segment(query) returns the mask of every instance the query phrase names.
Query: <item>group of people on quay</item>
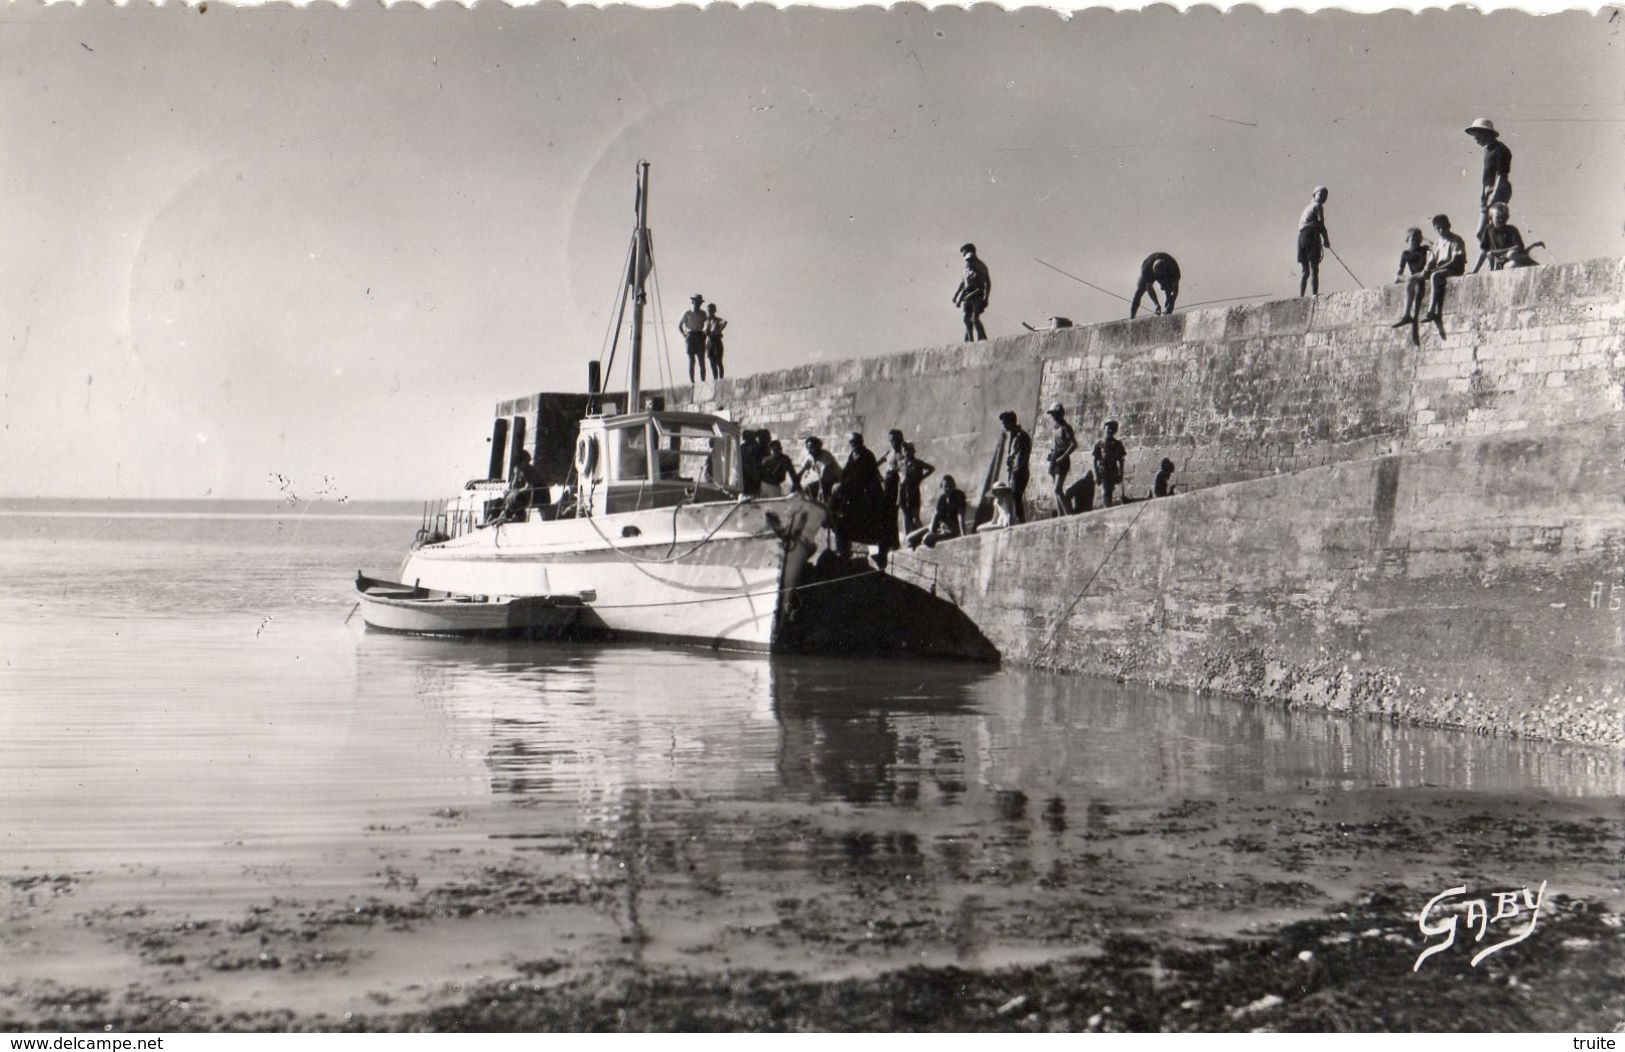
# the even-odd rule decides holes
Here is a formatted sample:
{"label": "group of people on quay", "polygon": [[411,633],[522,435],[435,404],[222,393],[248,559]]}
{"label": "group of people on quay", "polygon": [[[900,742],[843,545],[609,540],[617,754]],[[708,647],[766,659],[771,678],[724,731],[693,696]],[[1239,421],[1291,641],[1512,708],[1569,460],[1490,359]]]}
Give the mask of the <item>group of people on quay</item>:
{"label": "group of people on quay", "polygon": [[935,474],[936,467],[923,459],[899,429],[888,431],[888,448],[877,457],[859,432],[849,433],[847,458],[841,463],[817,435],[804,438],[805,458],[797,465],[767,429],[746,430],[741,435],[741,475],[744,495],[751,498],[773,492],[799,491],[829,504],[837,548],[845,554],[854,543],[875,544],[882,552],[897,548],[904,535],[918,540],[932,531],[954,536],[967,532],[963,522],[965,498],[951,475],[942,477],[937,512],[929,526],[922,520],[924,480]]}
{"label": "group of people on quay", "polygon": [[[1125,491],[1127,449],[1118,437],[1119,423],[1115,419],[1103,422],[1101,436],[1090,452],[1091,467],[1075,482],[1068,486],[1073,454],[1082,448],[1061,402],[1052,403],[1046,411],[1052,423],[1051,445],[1045,460],[1057,516],[1063,516],[1094,510],[1097,491],[1103,508],[1135,501]],[[1004,431],[1002,477],[990,491],[1004,516],[1012,525],[1026,522],[1026,491],[1030,481],[1030,462],[1033,445],[1031,436],[1020,424],[1016,412],[1006,410],[999,418]],[[1171,496],[1175,490],[1173,462],[1165,457],[1146,499]]]}
{"label": "group of people on quay", "polygon": [[[1536,265],[1530,253],[1544,242],[1526,245],[1518,228],[1510,224],[1512,153],[1489,118],[1479,118],[1464,130],[1482,149],[1483,165],[1479,206],[1480,218],[1475,234],[1481,250],[1473,274],[1488,264],[1491,270]],[[1433,323],[1443,339],[1442,315],[1448,279],[1466,274],[1466,241],[1452,231],[1448,215],[1438,214],[1430,222],[1438,238],[1429,246],[1417,226],[1407,229],[1396,282],[1407,282],[1405,313],[1393,327],[1411,326],[1412,343],[1420,343],[1419,324]],[[1320,267],[1325,252],[1333,250],[1324,208],[1331,193],[1326,186],[1316,186],[1298,224],[1296,257],[1300,270],[1299,296],[1319,295]],[[1173,255],[1158,251],[1143,259],[1129,309],[1129,318],[1137,317],[1143,299],[1149,296],[1155,315],[1173,312],[1182,273]],[[992,282],[987,264],[978,257],[973,243],[960,248],[966,269],[952,301],[963,310],[966,342],[987,339],[981,317],[987,306]],[[1160,287],[1164,297],[1159,303],[1156,288]]]}
{"label": "group of people on quay", "polygon": [[[837,551],[847,555],[856,543],[877,547],[883,564],[886,552],[906,546],[930,545],[974,532],[982,517],[952,474],[940,477],[930,519],[925,518],[924,482],[937,472],[898,428],[887,433],[887,448],[876,455],[859,432],[849,432],[844,462],[825,446],[819,435],[803,439],[804,458],[797,464],[767,429],[746,429],[741,435],[741,474],[744,496],[757,497],[798,491],[828,504]],[[1093,511],[1097,491],[1102,508],[1133,501],[1124,491],[1126,448],[1118,437],[1118,421],[1107,420],[1091,452],[1091,466],[1080,479],[1068,486],[1073,457],[1082,447],[1061,403],[1054,403],[1047,411],[1055,430],[1046,462],[1057,516]],[[1027,498],[1033,442],[1012,410],[999,415],[1003,432],[998,479],[988,489],[987,515],[993,527],[1021,524],[1028,520]],[[1146,499],[1173,495],[1175,464],[1165,457]]]}
{"label": "group of people on quay", "polygon": [[[1025,523],[1033,439],[1012,411],[1000,414],[1002,471],[974,508],[952,475],[941,475],[931,518],[924,520],[923,483],[937,472],[898,429],[887,432],[887,447],[877,457],[859,432],[850,432],[843,462],[816,436],[805,437],[799,464],[765,428],[742,432],[742,487],[747,498],[798,490],[829,504],[837,549],[847,553],[855,543],[874,545],[883,554],[902,545],[930,544],[972,532],[989,512],[994,526]],[[1046,462],[1055,514],[1064,516],[1092,510],[1098,492],[1102,508],[1135,500],[1124,492],[1126,452],[1116,420],[1104,421],[1083,477],[1071,482],[1073,459],[1083,448],[1060,402],[1046,409],[1053,427]],[[1419,325],[1431,322],[1443,338],[1442,313],[1449,279],[1467,274],[1467,245],[1445,214],[1431,217],[1436,239],[1429,245],[1418,227],[1407,228],[1394,282],[1406,284],[1405,312],[1393,327],[1410,326],[1412,342],[1419,342]],[[1510,223],[1511,155],[1491,120],[1481,117],[1464,130],[1483,150],[1477,238],[1481,251],[1473,271],[1535,265],[1530,252],[1544,243],[1525,244],[1521,232]],[[723,333],[728,323],[697,293],[677,326],[686,343],[690,381],[724,377]],[[1330,189],[1317,185],[1299,219],[1296,248],[1300,271],[1299,296],[1319,294],[1322,254],[1332,248],[1326,212]],[[966,342],[987,339],[982,317],[990,302],[992,276],[973,243],[960,246],[965,272],[951,299],[962,312]],[[1172,255],[1158,251],[1143,259],[1128,311],[1133,319],[1148,296],[1155,314],[1172,313],[1178,298],[1182,271]],[[513,466],[509,495],[495,522],[522,517],[532,494],[545,489],[545,482],[523,452]],[[1145,499],[1173,494],[1175,464],[1165,457]],[[1072,324],[1056,317],[1054,328]]]}

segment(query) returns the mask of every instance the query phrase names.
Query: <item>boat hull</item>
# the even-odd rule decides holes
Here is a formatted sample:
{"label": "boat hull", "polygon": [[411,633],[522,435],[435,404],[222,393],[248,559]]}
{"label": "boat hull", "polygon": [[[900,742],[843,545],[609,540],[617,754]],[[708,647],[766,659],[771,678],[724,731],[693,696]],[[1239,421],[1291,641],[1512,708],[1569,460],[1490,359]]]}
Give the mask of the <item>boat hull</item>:
{"label": "boat hull", "polygon": [[561,633],[572,625],[583,610],[578,596],[495,596],[436,592],[358,576],[357,590],[360,612],[369,629],[405,634],[475,636],[520,634],[545,635]]}
{"label": "boat hull", "polygon": [[402,568],[402,581],[461,594],[543,595],[567,593],[582,595],[585,604],[577,627],[623,638],[681,642],[729,649],[770,650],[777,646],[797,581],[817,543],[827,513],[820,503],[795,495],[784,498],[681,506],[550,521],[536,520],[488,527],[412,551]]}

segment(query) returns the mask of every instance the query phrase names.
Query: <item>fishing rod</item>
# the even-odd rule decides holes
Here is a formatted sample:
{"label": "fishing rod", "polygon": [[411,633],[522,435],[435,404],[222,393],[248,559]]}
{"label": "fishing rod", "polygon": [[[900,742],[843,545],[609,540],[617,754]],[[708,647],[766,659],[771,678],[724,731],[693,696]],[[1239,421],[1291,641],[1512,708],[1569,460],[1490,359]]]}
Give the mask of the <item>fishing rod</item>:
{"label": "fishing rod", "polygon": [[1348,272],[1349,276],[1355,280],[1357,284],[1362,290],[1366,287],[1329,244],[1325,247],[1343,267]]}
{"label": "fishing rod", "polygon": [[1185,308],[1223,303],[1269,298],[1274,293],[1268,293],[1199,301],[1185,304]]}
{"label": "fishing rod", "polygon": [[1125,302],[1130,302],[1128,298],[1094,284],[1047,262],[1037,257],[1033,257],[1034,261],[1095,290]]}
{"label": "fishing rod", "polygon": [[[1039,258],[1033,257],[1035,262],[1064,275],[1089,287],[1124,302],[1131,302],[1128,297],[1125,297],[1087,281]],[[1185,304],[1190,307],[1246,300],[1268,298],[1271,294],[1267,293],[1201,301]]]}

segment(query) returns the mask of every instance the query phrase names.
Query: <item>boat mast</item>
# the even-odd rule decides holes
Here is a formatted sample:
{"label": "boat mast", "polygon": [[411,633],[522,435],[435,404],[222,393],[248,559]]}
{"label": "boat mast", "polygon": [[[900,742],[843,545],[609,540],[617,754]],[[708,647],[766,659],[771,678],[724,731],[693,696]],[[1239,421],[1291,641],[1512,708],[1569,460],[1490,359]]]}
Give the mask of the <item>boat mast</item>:
{"label": "boat mast", "polygon": [[643,316],[646,299],[644,281],[652,265],[647,224],[648,184],[649,162],[640,160],[638,164],[638,182],[636,202],[636,225],[633,248],[634,260],[629,276],[633,297],[633,313],[628,382],[628,401],[627,412],[639,412],[642,400],[640,378],[643,329]]}

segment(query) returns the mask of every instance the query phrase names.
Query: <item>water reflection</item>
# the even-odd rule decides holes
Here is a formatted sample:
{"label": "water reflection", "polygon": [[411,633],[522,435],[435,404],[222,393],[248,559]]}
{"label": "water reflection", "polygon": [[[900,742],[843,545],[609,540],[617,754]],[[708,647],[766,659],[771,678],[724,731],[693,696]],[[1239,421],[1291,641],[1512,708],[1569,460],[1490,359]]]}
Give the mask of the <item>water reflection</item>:
{"label": "water reflection", "polygon": [[410,677],[412,695],[453,724],[457,738],[481,756],[496,797],[600,800],[631,787],[672,795],[907,809],[954,808],[973,795],[995,818],[1065,828],[1078,798],[1204,796],[1386,787],[1609,795],[1625,790],[1615,758],[1606,750],[1475,737],[1457,732],[1306,713],[1227,699],[1013,669],[900,661],[732,656],[677,649],[443,642],[367,636],[360,647],[362,690]]}

